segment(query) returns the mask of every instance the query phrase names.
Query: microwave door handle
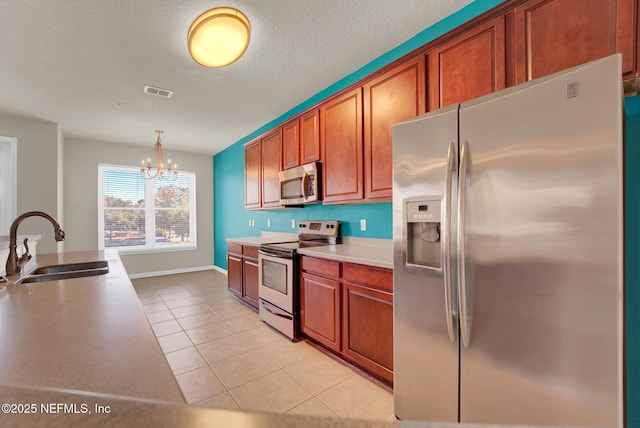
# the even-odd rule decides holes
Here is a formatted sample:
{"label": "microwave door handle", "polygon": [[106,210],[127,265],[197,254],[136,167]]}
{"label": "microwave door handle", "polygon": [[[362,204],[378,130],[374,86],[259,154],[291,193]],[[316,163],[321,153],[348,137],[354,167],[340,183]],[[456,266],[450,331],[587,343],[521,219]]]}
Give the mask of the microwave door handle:
{"label": "microwave door handle", "polygon": [[301,191],[303,198],[305,202],[308,200],[308,195],[306,191],[307,187],[308,175],[309,174],[305,171],[302,176],[301,183]]}

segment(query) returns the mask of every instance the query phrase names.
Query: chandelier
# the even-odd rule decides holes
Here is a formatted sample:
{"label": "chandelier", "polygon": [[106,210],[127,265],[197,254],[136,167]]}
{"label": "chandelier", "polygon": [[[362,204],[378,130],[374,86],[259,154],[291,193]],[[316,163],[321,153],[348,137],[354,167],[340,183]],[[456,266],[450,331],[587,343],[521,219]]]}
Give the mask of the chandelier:
{"label": "chandelier", "polygon": [[171,164],[171,160],[168,160],[168,164],[167,169],[164,168],[162,151],[161,136],[162,130],[156,130],[157,138],[155,145],[155,168],[152,168],[151,159],[148,157],[146,164],[144,160],[141,161],[140,174],[147,179],[153,179],[158,178],[164,180],[175,180],[177,177],[177,164]]}

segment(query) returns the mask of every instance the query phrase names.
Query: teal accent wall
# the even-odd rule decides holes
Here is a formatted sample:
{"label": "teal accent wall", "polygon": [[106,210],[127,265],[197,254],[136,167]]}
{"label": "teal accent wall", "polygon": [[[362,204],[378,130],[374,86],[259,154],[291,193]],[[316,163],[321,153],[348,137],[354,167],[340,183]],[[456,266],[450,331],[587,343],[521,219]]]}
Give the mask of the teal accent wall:
{"label": "teal accent wall", "polygon": [[[503,0],[475,0],[460,10],[429,27],[395,48],[375,59],[369,63],[254,131],[223,151],[214,156],[214,265],[227,269],[226,254],[227,248],[226,239],[232,237],[260,236],[261,231],[296,232],[291,227],[291,219],[299,220],[320,219],[340,219],[343,223],[343,235],[350,236],[391,239],[392,235],[392,209],[390,203],[364,204],[337,206],[312,205],[302,208],[278,210],[248,211],[244,209],[244,153],[243,144],[252,140],[307,109],[429,42],[505,1]],[[360,232],[360,222],[363,218],[367,220],[367,232]],[[250,218],[255,220],[255,228],[248,227]],[[267,228],[267,219],[271,220],[271,228]]]}
{"label": "teal accent wall", "polygon": [[[269,210],[244,210],[244,147],[237,143],[214,157],[214,207],[215,265],[226,269],[226,238],[257,236],[263,231],[284,232],[296,233],[296,229],[291,228],[291,219],[295,220],[297,224],[301,220],[342,220],[342,233],[346,236],[392,239],[392,210],[391,203],[344,205],[310,205],[300,208]],[[360,231],[360,219],[367,219],[367,231]],[[255,228],[249,227],[249,222],[252,218],[255,222]],[[267,222],[270,218],[272,228],[267,228]]]}
{"label": "teal accent wall", "polygon": [[640,195],[639,191],[640,177],[640,96],[625,98],[626,127],[625,144],[625,246],[626,344],[626,376],[627,428],[640,428],[640,279],[640,229],[638,220],[640,219]]}

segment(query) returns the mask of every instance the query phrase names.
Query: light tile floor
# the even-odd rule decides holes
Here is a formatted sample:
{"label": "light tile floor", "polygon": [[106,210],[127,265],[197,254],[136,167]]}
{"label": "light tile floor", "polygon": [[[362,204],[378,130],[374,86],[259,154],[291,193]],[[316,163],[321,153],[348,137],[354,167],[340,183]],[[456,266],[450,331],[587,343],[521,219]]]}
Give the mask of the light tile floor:
{"label": "light tile floor", "polygon": [[394,420],[392,394],[389,388],[380,384],[303,341],[294,343],[260,321],[257,313],[231,296],[227,289],[227,276],[214,270],[139,279],[135,279],[133,283],[147,317],[188,404],[211,407],[382,420]]}

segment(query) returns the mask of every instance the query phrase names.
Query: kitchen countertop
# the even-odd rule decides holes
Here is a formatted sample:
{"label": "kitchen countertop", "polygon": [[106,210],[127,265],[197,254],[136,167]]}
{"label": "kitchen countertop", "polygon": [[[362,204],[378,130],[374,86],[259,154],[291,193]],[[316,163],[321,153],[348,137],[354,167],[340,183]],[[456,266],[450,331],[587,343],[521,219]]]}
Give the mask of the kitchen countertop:
{"label": "kitchen countertop", "polygon": [[293,242],[298,240],[298,237],[296,233],[276,232],[262,232],[260,236],[246,237],[226,238],[226,241],[230,243],[235,243],[245,245],[254,245],[258,246],[262,244],[274,243],[283,242]]}
{"label": "kitchen countertop", "polygon": [[[28,409],[34,412],[6,413],[0,413],[0,424],[4,427],[40,426],[49,428],[106,426],[114,427],[149,426],[161,428],[166,427],[202,427],[307,428],[334,427],[353,428],[391,428],[395,427],[416,428],[466,428],[470,425],[447,423],[437,423],[406,421],[370,421],[329,417],[288,414],[263,413],[179,405],[153,400],[138,400],[102,394],[88,394],[77,391],[67,391],[45,388],[27,388],[11,385],[0,385],[0,395],[4,402],[10,405],[9,410]],[[64,404],[68,405],[65,412]],[[475,425],[480,428],[486,426]]]}
{"label": "kitchen countertop", "polygon": [[386,239],[343,237],[343,244],[303,248],[298,250],[299,254],[344,262],[348,262],[391,269],[393,269],[393,241]]}
{"label": "kitchen countertop", "polygon": [[9,275],[9,285],[0,289],[0,384],[11,384],[52,387],[185,403],[180,390],[147,320],[125,269],[115,251],[88,251],[51,254],[37,254],[36,259],[39,266],[95,260],[108,260],[110,272],[104,275],[48,282],[14,285],[18,275]]}
{"label": "kitchen countertop", "polygon": [[[343,244],[302,248],[298,250],[300,254],[344,262],[348,262],[393,269],[393,241],[389,239],[361,238],[350,237],[343,237]],[[290,242],[297,241],[297,234],[289,233],[267,232],[262,232],[261,236],[249,237],[227,238],[227,242],[245,245],[256,245],[281,242]]]}

